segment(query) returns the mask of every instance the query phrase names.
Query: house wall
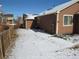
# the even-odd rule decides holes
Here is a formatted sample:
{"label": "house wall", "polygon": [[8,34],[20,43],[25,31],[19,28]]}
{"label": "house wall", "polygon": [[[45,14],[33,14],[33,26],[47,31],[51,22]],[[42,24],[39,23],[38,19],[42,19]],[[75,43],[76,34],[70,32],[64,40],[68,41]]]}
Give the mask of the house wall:
{"label": "house wall", "polygon": [[20,28],[21,25],[19,21],[16,21],[16,25],[15,28]]}
{"label": "house wall", "polygon": [[14,22],[11,20],[7,20],[7,24],[12,24]]}
{"label": "house wall", "polygon": [[27,28],[31,29],[32,27],[33,21],[34,20],[30,19],[25,21],[27,22],[24,24],[26,24],[26,28]]}
{"label": "house wall", "polygon": [[73,34],[79,34],[79,26],[78,28],[79,24],[79,14],[75,14],[73,20],[74,25],[73,26]]}
{"label": "house wall", "polygon": [[60,34],[66,34],[73,33],[73,25],[71,26],[63,26],[63,21],[64,23],[63,16],[64,15],[73,15],[73,17],[75,13],[79,12],[79,3],[76,3],[71,6],[63,10],[59,13],[59,19],[58,32]]}
{"label": "house wall", "polygon": [[13,20],[13,17],[8,17],[10,16],[6,17],[7,20]]}
{"label": "house wall", "polygon": [[6,21],[4,22],[8,24],[13,22],[13,17],[9,16],[3,16],[6,18],[4,20]]}
{"label": "house wall", "polygon": [[38,19],[39,24],[40,28],[41,28],[46,31],[50,33],[56,33],[56,14],[51,14],[49,15],[39,16]]}

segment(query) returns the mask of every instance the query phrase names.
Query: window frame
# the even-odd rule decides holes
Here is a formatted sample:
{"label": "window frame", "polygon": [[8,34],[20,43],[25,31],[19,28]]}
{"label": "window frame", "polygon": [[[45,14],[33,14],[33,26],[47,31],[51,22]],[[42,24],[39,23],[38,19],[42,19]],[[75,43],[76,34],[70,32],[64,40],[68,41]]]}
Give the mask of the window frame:
{"label": "window frame", "polygon": [[64,20],[65,20],[64,17],[67,16],[71,16],[72,18],[72,22],[73,20],[73,15],[63,15],[63,26],[69,26],[73,26],[73,21],[72,24],[66,25],[65,25]]}

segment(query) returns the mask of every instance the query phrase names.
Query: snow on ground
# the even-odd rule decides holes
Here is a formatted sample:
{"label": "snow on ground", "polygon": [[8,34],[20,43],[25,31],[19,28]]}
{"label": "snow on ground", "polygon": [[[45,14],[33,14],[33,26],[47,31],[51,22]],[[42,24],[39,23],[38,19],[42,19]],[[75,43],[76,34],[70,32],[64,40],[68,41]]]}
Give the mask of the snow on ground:
{"label": "snow on ground", "polygon": [[51,37],[51,35],[43,32],[36,31],[23,29],[18,29],[17,31],[19,36],[16,41],[15,44],[15,45],[12,50],[12,52],[9,56],[8,59],[79,59],[79,49],[74,49],[76,50],[72,49],[66,49],[66,48],[71,46],[73,43],[70,42],[56,37]]}
{"label": "snow on ground", "polygon": [[74,43],[77,42],[79,42],[79,35],[75,34],[77,35],[73,35],[68,38],[72,39],[70,41]]}

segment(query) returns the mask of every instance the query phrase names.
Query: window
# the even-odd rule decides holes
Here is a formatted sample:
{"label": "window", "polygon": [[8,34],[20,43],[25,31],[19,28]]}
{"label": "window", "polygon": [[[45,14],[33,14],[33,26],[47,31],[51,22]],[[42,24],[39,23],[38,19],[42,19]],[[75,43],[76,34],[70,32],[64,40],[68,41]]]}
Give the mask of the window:
{"label": "window", "polygon": [[64,15],[64,26],[68,26],[72,25],[73,16],[71,15]]}

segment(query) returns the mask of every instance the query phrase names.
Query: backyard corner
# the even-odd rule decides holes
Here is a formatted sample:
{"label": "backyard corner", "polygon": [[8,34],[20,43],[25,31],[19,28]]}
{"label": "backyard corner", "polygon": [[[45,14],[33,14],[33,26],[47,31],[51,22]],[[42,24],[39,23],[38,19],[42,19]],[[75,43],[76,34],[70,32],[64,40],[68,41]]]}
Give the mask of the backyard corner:
{"label": "backyard corner", "polygon": [[4,1],[0,0],[0,59],[79,59],[79,0],[51,0],[34,0],[36,1],[30,0],[14,0],[10,1],[8,0]]}
{"label": "backyard corner", "polygon": [[29,30],[23,29],[19,29],[17,30],[18,38],[16,40],[14,45],[11,50],[10,54],[6,55],[7,57],[7,59],[78,59],[79,57],[79,49],[78,48],[76,49],[70,48],[75,44],[73,42],[66,40],[65,40],[61,38],[55,37],[51,35],[41,31],[32,30],[28,29]]}

